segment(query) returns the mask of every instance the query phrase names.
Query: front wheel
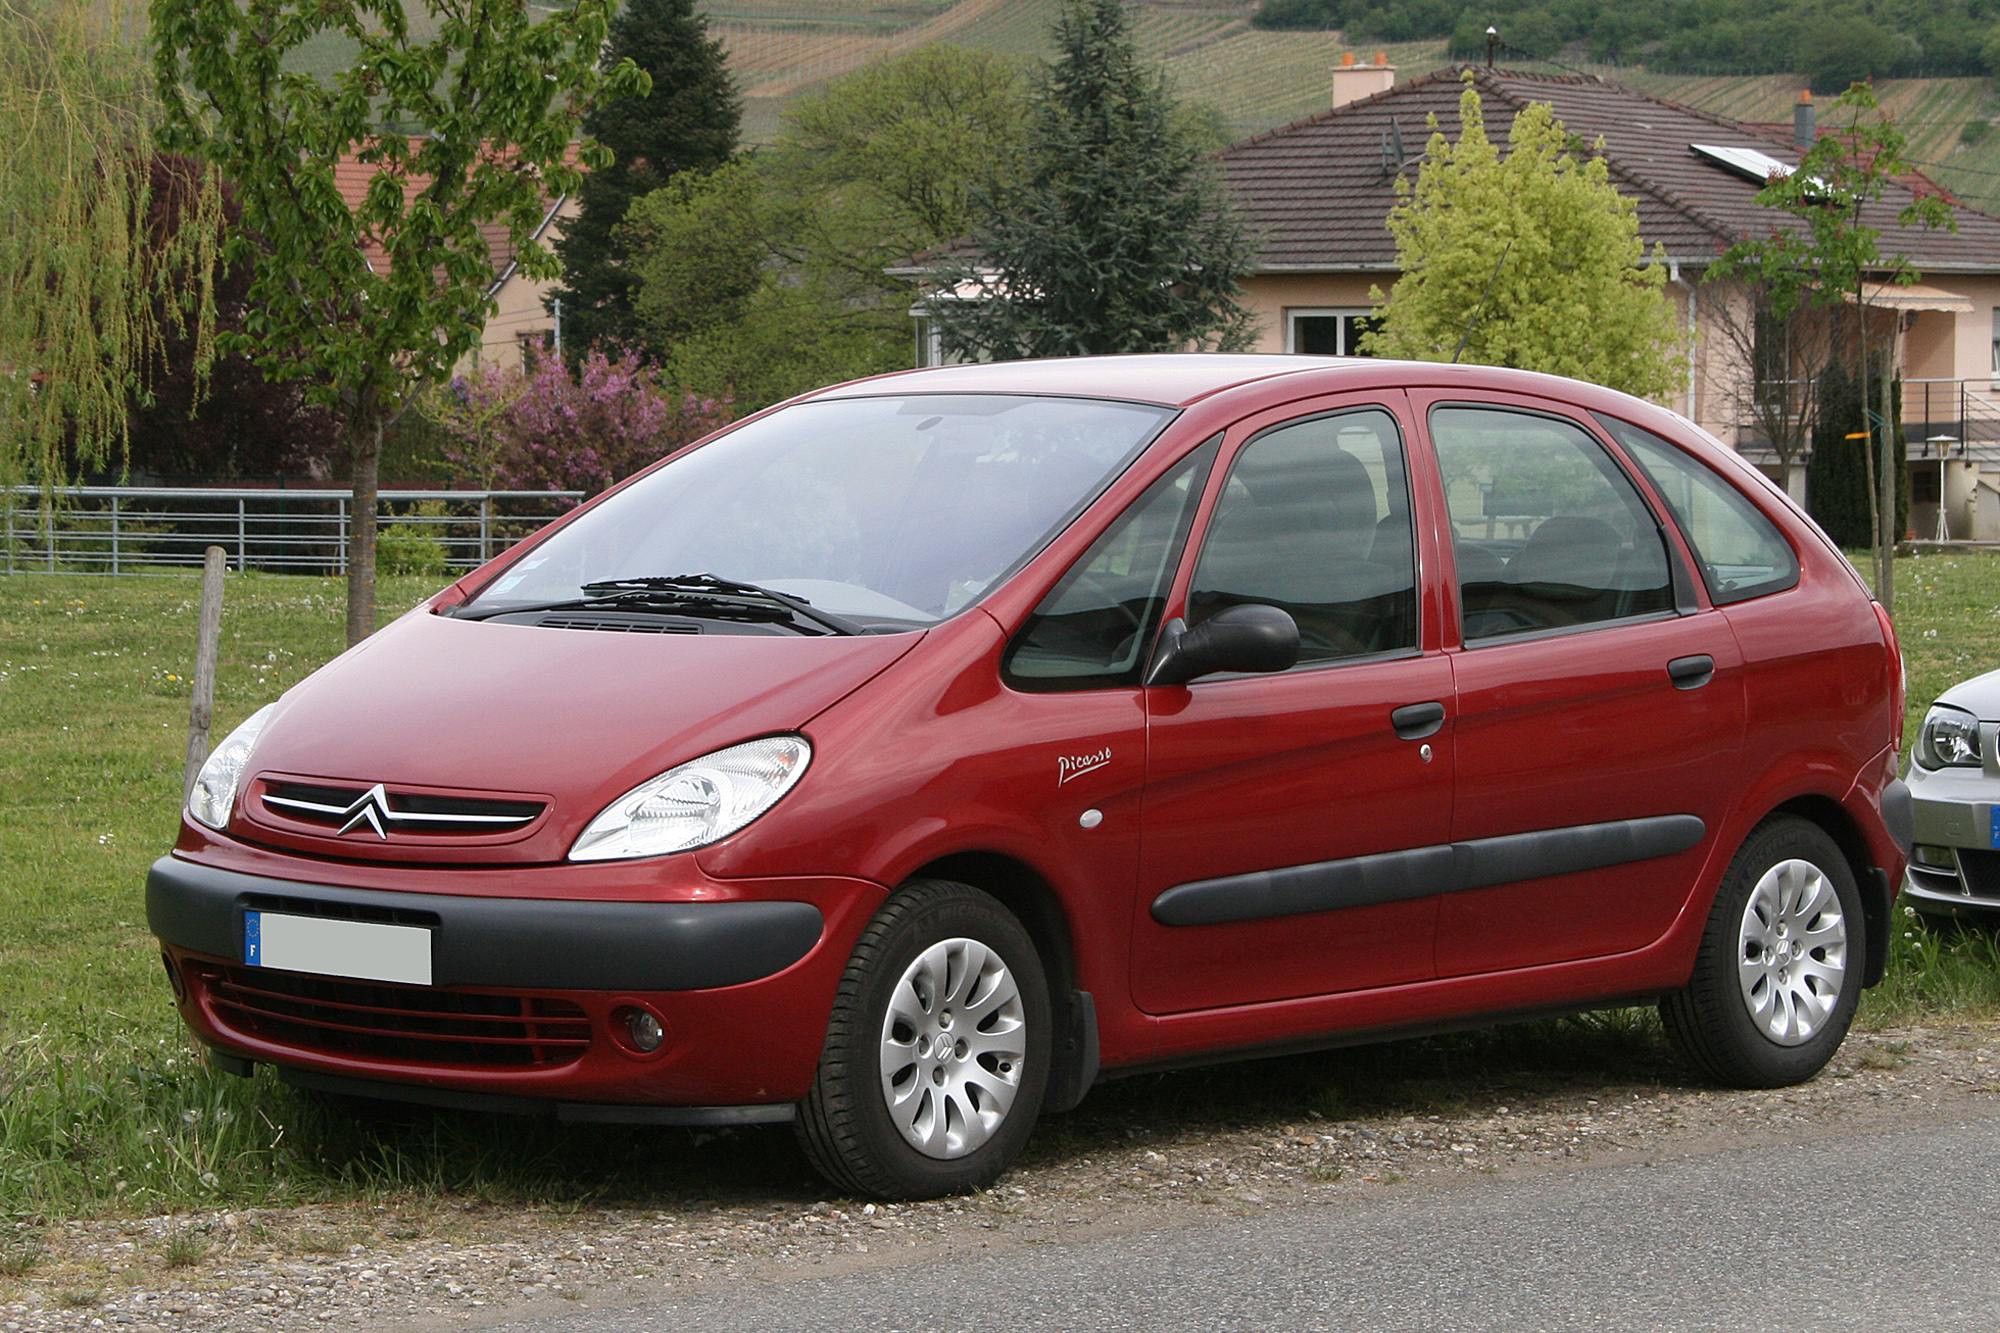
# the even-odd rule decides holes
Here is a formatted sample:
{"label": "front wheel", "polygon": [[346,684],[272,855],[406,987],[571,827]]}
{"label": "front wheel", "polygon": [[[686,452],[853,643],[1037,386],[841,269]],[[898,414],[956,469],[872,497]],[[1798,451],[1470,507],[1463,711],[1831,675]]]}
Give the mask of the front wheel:
{"label": "front wheel", "polygon": [[1015,1160],[1042,1106],[1050,1056],[1051,1010],[1043,970],[1032,942],[1017,920],[987,893],[950,881],[916,881],[893,894],[864,932],[837,991],[818,1074],[797,1120],[800,1142],[815,1167],[836,1185],[885,1198],[916,1199],[970,1191],[988,1184]]}
{"label": "front wheel", "polygon": [[1691,1062],[1719,1081],[1741,1087],[1775,1087],[1799,1083],[1819,1072],[1844,1039],[1858,1002],[1865,946],[1860,898],[1846,857],[1823,829],[1805,820],[1784,815],[1764,821],[1747,837],[1724,877],[1705,930],[1693,975],[1687,987],[1660,1003],[1667,1034]]}

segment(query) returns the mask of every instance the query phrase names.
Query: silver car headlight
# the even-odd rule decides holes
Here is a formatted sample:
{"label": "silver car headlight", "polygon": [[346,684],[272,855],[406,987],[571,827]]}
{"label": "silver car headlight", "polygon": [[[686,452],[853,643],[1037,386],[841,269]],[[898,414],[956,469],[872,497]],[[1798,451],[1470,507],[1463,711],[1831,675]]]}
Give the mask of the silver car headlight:
{"label": "silver car headlight", "polygon": [[210,754],[198,773],[188,798],[188,813],[199,823],[219,831],[226,827],[251,750],[274,708],[275,704],[264,706],[230,733]]}
{"label": "silver car headlight", "polygon": [[1917,761],[1926,768],[1963,767],[1981,767],[1982,761],[1979,719],[1972,714],[1948,705],[1937,704],[1928,711],[1919,733],[1916,749]]}
{"label": "silver car headlight", "polygon": [[811,757],[811,746],[803,736],[789,735],[759,739],[719,750],[677,766],[627,792],[590,822],[568,853],[570,861],[593,861],[656,856],[695,849],[731,836],[770,809],[800,779]]}

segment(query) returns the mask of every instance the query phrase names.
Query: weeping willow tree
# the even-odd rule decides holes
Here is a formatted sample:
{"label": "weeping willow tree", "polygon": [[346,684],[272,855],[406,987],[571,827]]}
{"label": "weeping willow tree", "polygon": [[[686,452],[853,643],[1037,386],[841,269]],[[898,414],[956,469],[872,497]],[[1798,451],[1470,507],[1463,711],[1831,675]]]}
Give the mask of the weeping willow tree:
{"label": "weeping willow tree", "polygon": [[221,194],[212,171],[190,165],[165,178],[182,198],[166,228],[151,208],[155,177],[151,136],[157,113],[137,12],[118,0],[0,0],[0,482],[38,484],[49,499],[71,472],[121,466],[130,403],[143,397],[168,333],[192,333],[198,365],[207,365],[214,324],[213,284],[221,229]]}

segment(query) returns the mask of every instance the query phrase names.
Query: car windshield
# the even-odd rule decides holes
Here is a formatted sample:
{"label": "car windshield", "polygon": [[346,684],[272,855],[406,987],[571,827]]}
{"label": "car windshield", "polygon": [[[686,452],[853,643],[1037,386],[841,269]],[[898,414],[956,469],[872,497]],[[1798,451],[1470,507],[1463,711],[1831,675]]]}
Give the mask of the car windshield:
{"label": "car windshield", "polygon": [[1013,395],[912,395],[808,402],[783,409],[676,459],[599,504],[541,544],[476,599],[487,613],[578,598],[586,583],[709,574],[803,599],[818,610],[880,627],[932,623],[968,606],[1043,547],[1120,473],[1175,414],[1171,408],[1125,402]]}

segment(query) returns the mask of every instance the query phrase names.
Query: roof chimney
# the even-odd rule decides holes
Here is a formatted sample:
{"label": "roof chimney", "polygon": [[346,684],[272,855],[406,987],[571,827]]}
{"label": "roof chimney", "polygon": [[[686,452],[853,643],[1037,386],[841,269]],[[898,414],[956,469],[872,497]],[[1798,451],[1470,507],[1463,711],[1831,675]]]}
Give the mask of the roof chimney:
{"label": "roof chimney", "polygon": [[1371,64],[1361,66],[1352,52],[1343,53],[1339,64],[1332,69],[1332,106],[1336,108],[1366,97],[1387,91],[1394,86],[1396,67],[1388,64],[1386,52],[1377,52]]}
{"label": "roof chimney", "polygon": [[1816,140],[1815,115],[1811,91],[1801,90],[1794,112],[1794,144],[1802,151],[1810,149]]}

